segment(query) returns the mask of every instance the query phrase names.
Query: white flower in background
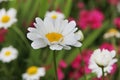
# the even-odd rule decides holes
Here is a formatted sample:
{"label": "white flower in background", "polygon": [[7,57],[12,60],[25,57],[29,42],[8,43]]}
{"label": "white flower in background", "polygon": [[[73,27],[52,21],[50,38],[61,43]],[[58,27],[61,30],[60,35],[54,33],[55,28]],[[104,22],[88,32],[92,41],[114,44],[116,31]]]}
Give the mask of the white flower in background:
{"label": "white flower in background", "polygon": [[7,63],[11,61],[16,59],[18,55],[18,53],[17,49],[16,49],[11,46],[3,48],[2,49],[0,53],[0,60],[5,63]]}
{"label": "white flower in background", "polygon": [[106,39],[113,37],[120,38],[120,32],[117,30],[113,28],[111,29],[110,29],[105,33],[103,37]]}
{"label": "white flower in background", "polygon": [[41,77],[45,76],[45,68],[41,67],[32,66],[28,68],[26,72],[26,74],[25,72],[22,76],[23,80],[40,80],[40,76]]}
{"label": "white flower in background", "polygon": [[120,14],[120,0],[117,4],[117,9]]}
{"label": "white flower in background", "polygon": [[7,0],[0,0],[0,3],[4,1],[9,1]]}
{"label": "white flower in background", "polygon": [[47,17],[44,20],[43,22],[40,18],[36,18],[36,23],[34,23],[35,28],[28,28],[29,32],[30,31],[27,35],[28,38],[33,41],[31,45],[34,49],[42,48],[47,46],[48,44],[51,50],[59,50],[64,49],[62,48],[69,50],[67,49],[71,49],[71,47],[69,46],[81,47],[82,44],[78,41],[82,38],[82,36],[78,37],[75,37],[78,35],[74,33],[79,29],[75,27],[76,25],[75,21],[68,22],[68,20],[64,20],[58,19],[55,20],[53,24],[53,20],[51,18]]}
{"label": "white flower in background", "polygon": [[106,50],[108,49],[99,50],[101,49],[96,49],[93,53],[90,58],[89,67],[90,70],[91,68],[92,72],[96,73],[98,78],[100,78],[102,75],[102,68],[101,67],[105,68],[104,69],[105,76],[106,75],[108,74],[106,73],[110,73],[112,69],[112,65],[116,62],[117,62],[117,59],[114,58],[116,54],[116,52],[114,50],[110,51]]}
{"label": "white flower in background", "polygon": [[6,29],[11,26],[11,25],[17,21],[16,16],[17,11],[13,8],[10,8],[7,12],[4,8],[0,10],[0,28],[5,28]]}
{"label": "white flower in background", "polygon": [[56,11],[52,11],[50,12],[48,11],[45,15],[45,17],[49,17],[53,19],[53,20],[58,19],[64,19],[65,15],[64,17],[64,14]]}

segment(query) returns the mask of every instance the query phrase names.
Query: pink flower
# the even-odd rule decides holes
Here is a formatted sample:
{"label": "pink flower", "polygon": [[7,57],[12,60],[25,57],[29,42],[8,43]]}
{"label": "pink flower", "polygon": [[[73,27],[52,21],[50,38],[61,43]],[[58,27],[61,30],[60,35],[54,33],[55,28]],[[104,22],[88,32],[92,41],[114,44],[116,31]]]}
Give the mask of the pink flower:
{"label": "pink flower", "polygon": [[83,2],[79,2],[77,5],[78,8],[83,9],[84,7],[84,3]]}
{"label": "pink flower", "polygon": [[82,59],[84,63],[84,70],[85,74],[87,74],[91,72],[92,71],[88,68],[89,62],[90,57],[92,53],[92,50],[85,50],[80,54],[82,55]]}
{"label": "pink flower", "polygon": [[116,18],[114,20],[114,25],[118,28],[120,29],[120,17]]}
{"label": "pink flower", "polygon": [[94,10],[96,9],[90,11],[84,10],[82,10],[79,15],[78,26],[82,29],[84,30],[85,29],[89,26],[91,29],[97,29],[101,27],[102,23],[103,19],[104,21],[104,16],[102,12],[98,10]]}
{"label": "pink flower", "polygon": [[58,80],[63,80],[64,76],[64,75],[61,68],[58,68],[57,71],[58,76]]}
{"label": "pink flower", "polygon": [[84,30],[85,29],[87,28],[88,24],[88,20],[89,14],[87,13],[90,13],[86,10],[82,10],[79,14],[79,20],[77,22],[79,27]]}
{"label": "pink flower", "polygon": [[3,42],[4,42],[6,33],[7,33],[7,30],[5,29],[0,29],[0,43]]}
{"label": "pink flower", "polygon": [[70,17],[69,16],[68,21],[74,21],[76,20],[72,17]]}
{"label": "pink flower", "polygon": [[100,49],[108,49],[110,51],[114,50],[114,48],[112,44],[108,43],[103,43],[100,47]]}
{"label": "pink flower", "polygon": [[68,67],[67,66],[67,65],[62,59],[59,64],[59,67],[64,68]]}
{"label": "pink flower", "polygon": [[77,80],[85,74],[87,74],[91,72],[91,71],[88,67],[89,60],[92,53],[92,51],[90,50],[84,50],[81,54],[80,56],[80,54],[78,55],[77,56],[73,61],[71,65],[73,69],[69,74],[69,77],[75,79],[73,80]]}
{"label": "pink flower", "polygon": [[92,10],[89,15],[88,19],[89,23],[90,24],[92,29],[96,29],[101,27],[102,23],[103,19],[104,21],[104,17],[103,13],[98,10]]}
{"label": "pink flower", "polygon": [[111,73],[110,74],[112,75],[116,72],[117,68],[117,64],[113,64],[112,67]]}
{"label": "pink flower", "polygon": [[63,61],[65,60],[61,60],[60,62],[57,70],[58,80],[63,80],[64,78],[64,74],[62,70],[63,69],[67,67],[67,64]]}
{"label": "pink flower", "polygon": [[72,65],[71,63],[72,68],[77,69],[80,67],[81,57],[79,54],[72,63]]}
{"label": "pink flower", "polygon": [[[84,74],[80,72],[82,71],[77,70],[79,71],[71,71],[69,74],[69,78],[73,80],[77,80]],[[82,68],[79,69],[84,70]]]}
{"label": "pink flower", "polygon": [[112,5],[117,5],[119,1],[120,0],[108,0],[108,3]]}

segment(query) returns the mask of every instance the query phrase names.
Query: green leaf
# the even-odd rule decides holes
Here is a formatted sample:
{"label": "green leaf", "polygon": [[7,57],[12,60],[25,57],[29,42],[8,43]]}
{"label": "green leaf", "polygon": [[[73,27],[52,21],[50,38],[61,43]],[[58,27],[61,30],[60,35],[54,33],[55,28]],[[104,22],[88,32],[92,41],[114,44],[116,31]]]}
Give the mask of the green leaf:
{"label": "green leaf", "polygon": [[43,62],[42,61],[40,57],[40,54],[42,54],[41,51],[41,49],[36,50],[32,49],[31,49],[30,53],[28,54],[30,54],[28,60],[27,59],[28,63],[28,66],[36,65],[37,66],[41,66],[39,65]]}
{"label": "green leaf", "polygon": [[93,44],[95,40],[99,37],[99,35],[103,33],[103,31],[105,31],[108,27],[109,22],[107,21],[106,21],[101,28],[94,31],[90,34],[89,34],[88,38],[87,36],[83,42],[83,45],[81,49],[83,50],[84,49],[88,47]]}
{"label": "green leaf", "polygon": [[66,2],[63,13],[65,14],[66,18],[69,17],[71,10],[72,4],[72,0],[66,0]]}
{"label": "green leaf", "polygon": [[48,11],[48,9],[50,5],[50,3],[48,3],[48,0],[40,0],[40,4],[39,13],[38,12],[39,17],[44,18],[46,11]]}
{"label": "green leaf", "polygon": [[86,74],[82,77],[78,80],[92,80],[92,78],[96,77],[96,74],[92,73],[90,74]]}
{"label": "green leaf", "polygon": [[79,53],[80,55],[80,51],[79,48],[74,48],[76,49],[73,49],[69,51],[65,52],[65,54],[69,54],[64,58],[67,64],[70,64]]}

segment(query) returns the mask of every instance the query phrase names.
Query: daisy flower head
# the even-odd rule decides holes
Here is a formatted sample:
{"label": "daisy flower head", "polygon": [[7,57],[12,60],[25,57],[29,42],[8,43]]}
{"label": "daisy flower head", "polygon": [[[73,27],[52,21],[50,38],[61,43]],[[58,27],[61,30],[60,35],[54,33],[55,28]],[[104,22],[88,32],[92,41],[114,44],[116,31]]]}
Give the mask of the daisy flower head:
{"label": "daisy flower head", "polygon": [[23,80],[40,80],[40,76],[41,77],[45,76],[45,68],[42,67],[33,66],[29,67],[26,71],[27,72],[22,75]]}
{"label": "daisy flower head", "polygon": [[103,37],[106,39],[108,39],[112,37],[120,38],[120,33],[117,29],[111,28],[113,29],[110,29],[105,33]]}
{"label": "daisy flower head", "polygon": [[6,29],[11,26],[11,25],[17,21],[16,17],[16,13],[17,13],[16,9],[12,8],[10,8],[7,12],[4,8],[0,10],[0,28],[5,28]]}
{"label": "daisy flower head", "polygon": [[90,60],[89,65],[89,69],[93,70],[91,71],[95,73],[96,73],[98,78],[100,78],[102,75],[102,67],[106,76],[108,72],[109,74],[111,72],[113,68],[112,66],[116,61],[117,63],[117,59],[114,58],[116,54],[116,52],[114,50],[110,51],[106,49],[100,50],[102,49],[96,49],[91,56],[89,62]]}
{"label": "daisy flower head", "polygon": [[47,11],[49,12],[46,12],[45,17],[49,17],[53,19],[53,20],[58,19],[64,19],[64,17],[65,17],[63,13],[55,11],[50,11],[52,12]]}
{"label": "daisy flower head", "polygon": [[76,31],[79,29],[75,27],[76,25],[75,21],[72,21],[68,22],[68,20],[56,19],[53,24],[53,20],[51,18],[47,17],[46,16],[43,22],[40,18],[36,18],[35,21],[36,19],[36,23],[34,23],[35,28],[28,28],[29,32],[28,34],[27,32],[27,37],[31,40],[33,41],[31,45],[34,49],[37,49],[45,47],[48,45],[51,50],[59,50],[64,49],[68,50],[71,49],[71,46],[80,47],[81,47],[82,43],[79,40],[83,37],[79,35],[79,38],[77,33],[76,35]]}
{"label": "daisy flower head", "polygon": [[17,49],[13,48],[15,47],[10,46],[8,47],[6,47],[2,48],[1,52],[0,53],[0,60],[5,63],[11,62],[11,61],[16,59],[18,55],[18,53]]}

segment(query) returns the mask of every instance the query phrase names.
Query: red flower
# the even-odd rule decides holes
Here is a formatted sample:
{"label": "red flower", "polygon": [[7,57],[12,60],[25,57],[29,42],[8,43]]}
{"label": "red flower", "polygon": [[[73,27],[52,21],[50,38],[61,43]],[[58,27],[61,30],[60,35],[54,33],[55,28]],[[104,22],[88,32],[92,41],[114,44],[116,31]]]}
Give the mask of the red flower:
{"label": "red flower", "polygon": [[107,43],[103,43],[100,47],[100,49],[108,49],[110,51],[114,50],[114,48],[112,44],[105,42]]}
{"label": "red flower", "polygon": [[120,17],[116,18],[114,20],[114,25],[118,28],[120,29]]}
{"label": "red flower", "polygon": [[57,72],[58,76],[58,80],[63,80],[64,78],[64,74],[62,70],[63,69],[67,67],[67,64],[62,60],[61,60],[58,67]]}
{"label": "red flower", "polygon": [[79,15],[78,26],[82,29],[86,29],[88,26],[92,29],[97,29],[101,27],[102,23],[103,19],[104,21],[104,16],[102,12],[98,10],[94,10],[96,9],[90,11],[84,10],[82,10]]}
{"label": "red flower", "polygon": [[117,5],[119,1],[120,0],[108,0],[108,3],[112,5]]}
{"label": "red flower", "polygon": [[6,33],[7,33],[7,30],[5,29],[0,29],[0,43],[4,42]]}

